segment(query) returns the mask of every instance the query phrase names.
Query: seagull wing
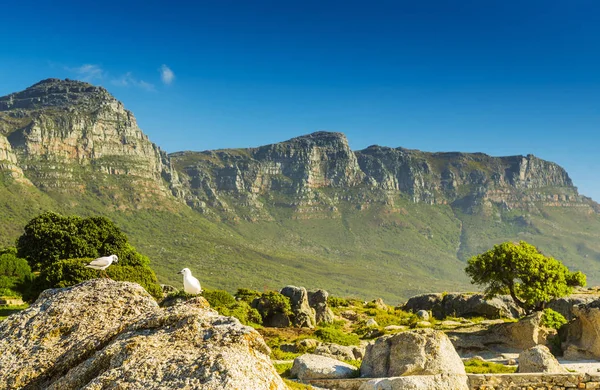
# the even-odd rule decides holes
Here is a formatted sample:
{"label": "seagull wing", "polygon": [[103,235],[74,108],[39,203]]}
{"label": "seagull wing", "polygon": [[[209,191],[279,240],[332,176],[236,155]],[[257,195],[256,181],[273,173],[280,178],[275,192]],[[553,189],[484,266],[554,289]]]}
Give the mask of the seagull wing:
{"label": "seagull wing", "polygon": [[110,265],[112,262],[112,258],[110,257],[101,257],[92,261],[87,265],[89,266],[100,267],[104,267]]}

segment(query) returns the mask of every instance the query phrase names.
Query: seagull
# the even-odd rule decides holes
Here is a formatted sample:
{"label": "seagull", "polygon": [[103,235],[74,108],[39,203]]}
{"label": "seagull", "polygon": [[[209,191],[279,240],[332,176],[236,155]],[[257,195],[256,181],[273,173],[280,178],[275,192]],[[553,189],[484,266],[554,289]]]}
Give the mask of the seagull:
{"label": "seagull", "polygon": [[107,278],[108,276],[105,270],[114,262],[118,262],[118,257],[115,255],[109,255],[111,256],[101,257],[96,259],[92,261],[84,267],[100,270],[100,275],[101,273],[101,276],[103,271]]}
{"label": "seagull", "polygon": [[184,292],[188,294],[200,294],[202,291],[200,283],[197,278],[193,277],[191,272],[189,268],[184,268],[177,274],[183,274]]}

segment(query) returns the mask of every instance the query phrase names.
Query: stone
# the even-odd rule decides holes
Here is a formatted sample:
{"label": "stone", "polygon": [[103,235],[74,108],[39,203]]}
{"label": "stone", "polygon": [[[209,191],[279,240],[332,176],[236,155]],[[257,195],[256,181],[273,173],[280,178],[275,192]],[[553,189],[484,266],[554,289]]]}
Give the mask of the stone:
{"label": "stone", "polygon": [[438,375],[424,375],[406,376],[377,379],[373,379],[362,383],[357,390],[469,390],[469,383],[467,375],[463,374],[440,374]]}
{"label": "stone", "polygon": [[356,376],[358,370],[353,366],[335,359],[324,356],[321,356],[313,354],[305,354],[296,358],[290,371],[290,375],[299,379],[299,380],[322,379],[337,379],[350,378]]}
{"label": "stone", "polygon": [[568,373],[569,371],[561,365],[547,347],[542,345],[538,345],[524,351],[519,355],[518,362],[519,362],[517,372],[520,373],[548,373],[555,374]]}
{"label": "stone", "polygon": [[425,310],[419,310],[418,312],[417,310],[416,316],[425,321],[428,321],[429,319],[429,312]]}
{"label": "stone", "polygon": [[344,346],[333,343],[323,343],[314,350],[313,354],[324,356],[343,361],[346,360],[352,360],[356,359],[353,348],[348,346]]}
{"label": "stone", "polygon": [[592,302],[596,298],[590,297],[578,297],[568,296],[551,300],[546,306],[546,307],[556,311],[561,314],[570,322],[574,317],[573,312],[573,308],[576,306]]}
{"label": "stone", "polygon": [[162,288],[163,298],[166,297],[171,294],[175,294],[178,293],[179,290],[173,286],[171,285],[164,284],[160,284],[161,290]]}
{"label": "stone", "polygon": [[305,351],[309,350],[313,350],[321,344],[321,341],[314,339],[309,338],[307,339],[303,339],[298,341],[297,343],[298,347]]}
{"label": "stone", "polygon": [[94,279],[69,288],[44,291],[31,307],[0,322],[0,390],[18,388],[60,390],[115,388],[147,389],[194,388],[206,390],[229,389],[283,390],[287,388],[271,364],[270,351],[260,335],[254,329],[242,325],[235,318],[222,316],[210,308],[205,299],[200,297],[164,309],[159,307],[146,291],[137,284],[106,279]]}
{"label": "stone", "polygon": [[567,325],[567,334],[565,342],[563,344],[564,355],[565,359],[575,360],[582,359],[600,359],[600,338],[596,335],[600,334],[600,299],[584,304],[574,306],[572,310],[575,320]]}
{"label": "stone", "polygon": [[329,307],[327,301],[329,294],[328,292],[322,289],[308,291],[308,297],[309,305],[315,312],[315,320],[317,324],[322,323],[329,324],[333,323],[334,319],[334,315],[333,311]]}
{"label": "stone", "polygon": [[545,345],[550,337],[556,335],[556,330],[542,327],[541,322],[542,312],[536,312],[527,316],[516,322],[504,322],[494,323],[485,328],[474,331],[468,328],[457,328],[446,332],[456,349],[463,353],[467,353],[473,351],[480,351],[488,349],[499,349],[524,350],[540,344]]}
{"label": "stone", "polygon": [[315,313],[313,309],[309,306],[308,299],[308,293],[304,287],[286,286],[279,292],[283,295],[289,298],[294,316],[293,320],[293,324],[299,327],[314,328],[316,324]]}
{"label": "stone", "polygon": [[418,321],[415,326],[418,328],[427,328],[432,326],[432,324],[428,321]]}
{"label": "stone", "polygon": [[381,337],[373,343],[368,345],[361,367],[361,376],[368,377],[390,377],[412,375],[465,374],[465,369],[462,361],[448,338],[443,332],[431,329],[418,329]]}
{"label": "stone", "polygon": [[384,326],[384,330],[389,333],[394,333],[404,331],[410,328],[408,326],[400,325],[389,325],[385,327]]}
{"label": "stone", "polygon": [[378,325],[376,321],[372,318],[370,318],[366,321],[365,325],[368,327],[377,327]]}
{"label": "stone", "polygon": [[378,298],[366,304],[367,307],[371,307],[379,310],[383,310],[387,311],[388,309],[387,305],[385,303],[382,298]]}
{"label": "stone", "polygon": [[412,297],[403,305],[402,309],[406,311],[417,312],[421,310],[430,311],[435,318],[439,319],[443,319],[449,316],[456,317],[469,317],[482,316],[489,319],[504,318],[518,318],[524,314],[523,310],[516,305],[510,296],[501,295],[490,299],[485,299],[484,294],[448,293],[446,294],[423,294]]}
{"label": "stone", "polygon": [[357,321],[359,318],[359,316],[355,311],[351,310],[345,310],[344,312],[343,310],[340,314],[341,317],[351,321]]}
{"label": "stone", "polygon": [[352,350],[354,357],[355,360],[361,360],[363,359],[366,352],[366,346],[367,344],[364,345],[354,346],[353,345]]}

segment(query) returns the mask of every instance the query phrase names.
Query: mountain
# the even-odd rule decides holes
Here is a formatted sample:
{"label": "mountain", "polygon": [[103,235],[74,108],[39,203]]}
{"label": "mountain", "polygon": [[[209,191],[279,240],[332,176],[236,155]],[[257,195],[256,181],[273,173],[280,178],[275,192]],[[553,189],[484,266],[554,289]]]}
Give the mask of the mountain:
{"label": "mountain", "polygon": [[166,154],[140,130],[132,113],[101,87],[73,80],[46,79],[21,92],[0,97],[0,217],[6,228],[0,232],[0,244],[11,244],[31,217],[44,210],[85,215],[103,214],[118,222],[140,251],[150,256],[161,281],[180,285],[175,272],[187,265],[208,288],[279,288],[287,284],[326,288],[335,294],[385,298],[395,303],[415,293],[439,290],[473,289],[464,274],[465,260],[501,241],[525,239],[574,268],[587,272],[590,283],[600,283],[600,205],[579,193],[564,168],[533,156],[492,157],[481,153],[436,153],[376,146],[353,152],[342,133],[319,132],[262,147]]}

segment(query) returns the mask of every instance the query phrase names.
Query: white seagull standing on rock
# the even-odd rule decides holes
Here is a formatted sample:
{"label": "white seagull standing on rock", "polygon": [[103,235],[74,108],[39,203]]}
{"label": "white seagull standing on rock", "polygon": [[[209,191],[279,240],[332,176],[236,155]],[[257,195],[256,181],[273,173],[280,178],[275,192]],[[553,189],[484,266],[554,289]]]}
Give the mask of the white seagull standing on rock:
{"label": "white seagull standing on rock", "polygon": [[197,278],[193,277],[191,272],[189,268],[184,268],[178,273],[183,275],[184,292],[188,294],[200,294],[202,291],[200,283]]}
{"label": "white seagull standing on rock", "polygon": [[105,276],[109,278],[108,275],[105,270],[114,262],[118,262],[118,257],[115,255],[109,255],[111,256],[101,257],[96,259],[92,261],[84,267],[100,270],[100,271],[101,276],[103,271],[105,275]]}

